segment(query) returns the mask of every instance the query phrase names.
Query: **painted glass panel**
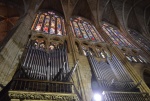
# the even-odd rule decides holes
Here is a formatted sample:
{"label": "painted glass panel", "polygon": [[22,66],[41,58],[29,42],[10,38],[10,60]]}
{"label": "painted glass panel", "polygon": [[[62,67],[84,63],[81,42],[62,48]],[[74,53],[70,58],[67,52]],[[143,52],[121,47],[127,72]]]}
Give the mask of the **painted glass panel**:
{"label": "painted glass panel", "polygon": [[117,46],[118,44],[119,43],[115,40],[113,35],[108,28],[103,27],[104,30],[107,34],[112,40]]}
{"label": "painted glass panel", "polygon": [[96,29],[92,24],[92,26],[90,25],[88,25],[92,27],[91,28],[91,32],[93,28],[93,33],[95,30],[96,34],[95,33],[96,36],[94,37],[98,36],[103,43],[104,41],[104,40],[101,35],[100,35]]}
{"label": "painted glass panel", "polygon": [[133,61],[136,62],[137,62],[137,59],[136,58],[132,56]]}
{"label": "painted glass panel", "polygon": [[112,29],[111,30],[116,38],[117,38],[117,40],[120,46],[122,46],[126,45],[123,41],[121,37],[120,38],[120,33],[116,33],[116,30]]}
{"label": "painted glass panel", "polygon": [[44,32],[48,33],[49,29],[50,17],[51,16],[46,16],[43,29]]}
{"label": "painted glass panel", "polygon": [[97,34],[91,25],[88,25],[88,26],[90,30],[94,36],[93,39],[95,37],[97,41],[101,41],[100,40]]}
{"label": "painted glass panel", "polygon": [[51,23],[50,34],[55,34],[55,17],[52,17],[51,19]]}
{"label": "painted glass panel", "polygon": [[130,58],[131,57],[126,55],[126,58],[130,61],[132,62],[132,59]]}
{"label": "painted glass panel", "polygon": [[41,31],[43,22],[44,22],[44,19],[45,15],[41,15],[38,22],[36,27],[35,30],[37,31]]}
{"label": "painted glass panel", "polygon": [[61,22],[60,18],[57,18],[57,35],[62,35],[62,30],[61,32],[62,25],[61,27]]}
{"label": "painted glass panel", "polygon": [[145,62],[146,63],[147,63],[146,59],[145,59],[141,56],[139,54],[139,58]]}
{"label": "painted glass panel", "polygon": [[96,49],[100,58],[106,58],[108,56],[109,58],[108,52],[107,54],[105,50],[102,50]]}
{"label": "painted glass panel", "polygon": [[85,32],[84,28],[80,22],[78,22],[78,24],[82,33],[82,34],[85,39],[89,39],[86,32]]}
{"label": "painted glass panel", "polygon": [[87,33],[91,40],[95,40],[95,39],[91,32],[86,23],[83,23],[83,25]]}
{"label": "painted glass panel", "polygon": [[73,22],[74,28],[76,35],[78,38],[82,38],[82,36],[80,32],[79,28],[76,22]]}
{"label": "painted glass panel", "polygon": [[74,37],[75,36],[78,38],[90,39],[94,41],[98,41],[103,42],[105,41],[103,39],[95,28],[94,26],[80,18],[80,17],[76,18],[72,18],[70,19],[71,21],[71,26],[74,28],[72,28],[74,33]]}
{"label": "painted glass panel", "polygon": [[130,41],[126,39],[127,38],[123,36],[118,29],[114,29],[114,28],[106,24],[103,24],[103,28],[102,26],[103,29],[109,37],[110,37],[114,44],[122,46],[133,47],[131,48],[135,48],[137,47],[133,45],[133,43],[132,45]]}
{"label": "painted glass panel", "polygon": [[33,30],[38,31],[43,31],[45,33],[60,35],[66,35],[66,33],[64,23],[64,19],[60,16],[56,14],[53,12],[48,11],[48,12],[41,13],[37,14],[36,18],[32,27]]}
{"label": "painted glass panel", "polygon": [[136,40],[135,41],[145,48],[145,49],[150,51],[150,40],[146,38],[146,37],[134,30],[129,30],[129,32],[132,38]]}

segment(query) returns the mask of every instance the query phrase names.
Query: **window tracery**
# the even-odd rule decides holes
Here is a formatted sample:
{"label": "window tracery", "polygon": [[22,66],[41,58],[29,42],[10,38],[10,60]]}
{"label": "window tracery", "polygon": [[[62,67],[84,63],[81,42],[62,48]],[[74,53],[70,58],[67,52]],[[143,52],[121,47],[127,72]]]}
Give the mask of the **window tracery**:
{"label": "window tracery", "polygon": [[45,41],[42,39],[37,39],[32,41],[31,40],[32,47],[36,49],[45,50]]}
{"label": "window tracery", "polygon": [[132,62],[131,56],[125,55],[127,59],[131,62]]}
{"label": "window tracery", "polygon": [[32,30],[43,32],[49,34],[62,35],[66,35],[64,23],[64,21],[63,17],[59,16],[59,15],[52,11],[49,11],[45,12],[40,12],[38,13],[36,18],[32,27]]}
{"label": "window tracery", "polygon": [[147,63],[146,59],[142,56],[141,55],[137,56],[145,63]]}
{"label": "window tracery", "polygon": [[106,58],[104,51],[101,50],[97,48],[96,49],[98,53],[98,56],[101,58]]}
{"label": "window tracery", "polygon": [[94,26],[86,21],[79,17],[75,17],[77,18],[71,18],[71,23],[72,29],[74,33],[74,36],[81,39],[86,39],[94,41],[97,41],[104,42],[104,40],[100,35]]}
{"label": "window tracery", "polygon": [[138,62],[138,60],[133,56],[131,56],[131,57],[134,62]]}
{"label": "window tracery", "polygon": [[124,46],[134,48],[136,48],[136,46],[134,45],[123,35],[121,33],[117,28],[112,27],[112,26],[105,23],[104,23],[102,27],[103,29],[113,42],[115,44],[120,46]]}
{"label": "window tracery", "polygon": [[86,46],[82,45],[81,48],[82,46],[83,55],[87,56],[88,54],[88,53],[93,56],[96,56],[95,53],[91,47]]}
{"label": "window tracery", "polygon": [[147,63],[145,59],[144,60],[143,56],[139,55],[139,53],[134,54],[136,55],[129,53],[125,52],[123,53],[125,57],[126,57],[128,61],[132,62],[141,63]]}
{"label": "window tracery", "polygon": [[98,54],[99,57],[104,59],[108,57],[109,59],[110,57],[110,56],[109,52],[104,49],[102,49],[96,48],[96,50]]}
{"label": "window tracery", "polygon": [[130,29],[129,32],[132,38],[134,38],[136,41],[138,43],[146,49],[150,51],[150,40],[149,40],[145,37],[136,31],[132,29]]}

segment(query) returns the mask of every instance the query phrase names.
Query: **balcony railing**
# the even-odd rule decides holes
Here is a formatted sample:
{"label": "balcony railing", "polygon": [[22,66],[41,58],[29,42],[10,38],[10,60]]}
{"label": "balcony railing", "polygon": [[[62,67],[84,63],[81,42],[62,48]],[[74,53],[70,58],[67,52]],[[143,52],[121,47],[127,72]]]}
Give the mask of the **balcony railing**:
{"label": "balcony railing", "polygon": [[150,101],[150,97],[148,93],[133,92],[119,92],[105,91],[107,92],[103,92],[102,101]]}
{"label": "balcony railing", "polygon": [[[40,99],[49,100],[60,100],[64,101],[62,100],[71,101],[81,101],[81,98],[77,90],[76,90],[74,85],[72,84],[74,83],[68,82],[59,82],[43,81],[23,79],[17,79],[13,80],[13,82],[11,86],[11,88],[9,92],[9,96],[13,99],[22,99],[20,98],[25,99],[29,99],[42,100]],[[34,96],[33,98],[31,97]]]}

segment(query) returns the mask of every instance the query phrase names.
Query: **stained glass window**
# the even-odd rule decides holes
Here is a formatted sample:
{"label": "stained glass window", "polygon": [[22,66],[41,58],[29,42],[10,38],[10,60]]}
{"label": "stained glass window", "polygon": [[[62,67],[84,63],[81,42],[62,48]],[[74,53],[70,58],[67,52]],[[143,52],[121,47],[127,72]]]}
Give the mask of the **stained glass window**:
{"label": "stained glass window", "polygon": [[140,55],[139,54],[139,58],[145,63],[147,63],[146,59],[144,58]]}
{"label": "stained glass window", "polygon": [[100,58],[106,58],[106,57],[110,58],[110,54],[106,51],[102,49],[101,50],[97,48],[96,49]]}
{"label": "stained glass window", "polygon": [[88,54],[86,53],[88,53],[93,56],[96,56],[95,53],[92,48],[88,47],[82,46],[83,53],[86,57]]}
{"label": "stained glass window", "polygon": [[39,12],[36,17],[36,18],[32,27],[32,31],[33,30],[46,33],[49,34],[64,35],[66,35],[64,23],[64,19],[60,16],[57,14],[53,12],[49,12],[49,11],[47,12]]}
{"label": "stained glass window", "polygon": [[126,55],[124,52],[125,57],[131,62],[138,62],[143,63],[147,63],[145,59],[141,56],[139,55],[140,56],[136,56]]}
{"label": "stained glass window", "polygon": [[103,27],[103,29],[113,42],[115,44],[120,46],[124,46],[133,48],[137,47],[135,45],[131,43],[131,41],[126,38],[117,28],[112,27],[112,26],[105,23],[104,22],[102,29]]}
{"label": "stained glass window", "polygon": [[75,17],[77,18],[71,18],[71,23],[72,29],[74,33],[74,36],[81,39],[89,39],[93,41],[97,41],[104,42],[103,38],[102,38],[94,26],[86,21],[79,17]]}
{"label": "stained glass window", "polygon": [[150,40],[145,37],[136,31],[134,30],[129,30],[129,32],[132,38],[134,38],[136,41],[138,43],[146,49],[150,51]]}
{"label": "stained glass window", "polygon": [[131,63],[132,61],[131,56],[126,55],[126,57]]}
{"label": "stained glass window", "polygon": [[134,62],[138,62],[136,58],[133,56],[131,57]]}
{"label": "stained glass window", "polygon": [[31,42],[34,48],[42,50],[45,50],[45,41],[41,39],[36,39],[38,40],[35,40]]}
{"label": "stained glass window", "polygon": [[138,59],[142,64],[143,62],[139,57]]}

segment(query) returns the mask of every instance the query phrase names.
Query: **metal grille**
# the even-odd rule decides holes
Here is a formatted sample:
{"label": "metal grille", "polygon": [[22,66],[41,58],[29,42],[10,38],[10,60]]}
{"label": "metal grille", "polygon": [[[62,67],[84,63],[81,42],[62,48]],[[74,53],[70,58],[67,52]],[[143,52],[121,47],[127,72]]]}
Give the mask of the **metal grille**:
{"label": "metal grille", "polygon": [[68,93],[72,93],[72,91],[73,83],[67,82],[63,83],[65,82],[55,82],[51,81],[53,82],[45,81],[30,80],[26,79],[14,79],[13,83],[12,84],[11,90],[22,91],[35,91],[50,92],[55,92]]}
{"label": "metal grille", "polygon": [[137,93],[133,92],[103,92],[102,101],[150,101],[150,97],[149,97],[148,93],[141,93],[135,92]]}

